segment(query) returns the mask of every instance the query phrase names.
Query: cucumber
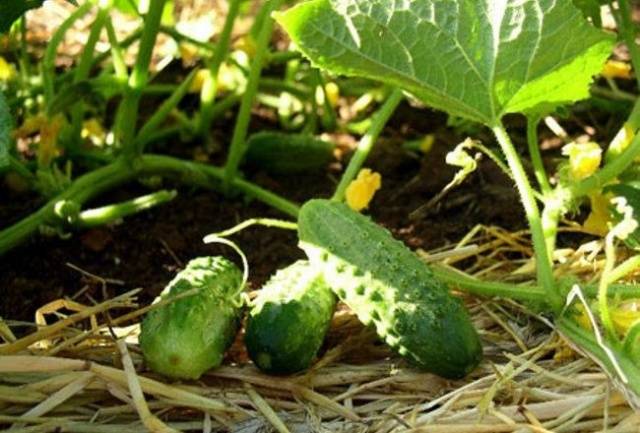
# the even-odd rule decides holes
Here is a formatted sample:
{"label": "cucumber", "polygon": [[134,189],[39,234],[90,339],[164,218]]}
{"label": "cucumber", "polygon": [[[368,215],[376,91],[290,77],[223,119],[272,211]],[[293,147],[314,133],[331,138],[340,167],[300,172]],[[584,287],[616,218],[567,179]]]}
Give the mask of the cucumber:
{"label": "cucumber", "polygon": [[298,261],[274,274],[260,291],[249,314],[246,329],[245,342],[249,355],[257,367],[269,374],[290,374],[309,368],[321,347],[330,325],[337,301],[335,296],[318,270],[314,270],[307,261]]}
{"label": "cucumber", "polygon": [[332,288],[337,288],[336,293],[357,315],[364,324],[374,326],[379,336],[402,356],[423,369],[447,378],[462,378],[477,366],[483,356],[480,340],[461,301],[450,294],[447,288],[418,257],[403,244],[392,237],[390,233],[366,217],[352,210],[343,204],[324,200],[311,200],[302,207],[299,217],[299,236],[301,248],[306,252],[312,266],[322,269],[325,280]]}
{"label": "cucumber", "polygon": [[222,257],[202,257],[191,260],[187,265],[167,286],[156,301],[170,299],[189,290],[197,289],[196,293],[179,299],[149,312],[141,324],[140,345],[147,364],[153,371],[171,378],[182,379],[197,379],[206,371],[221,364],[225,352],[235,339],[240,323],[242,311],[242,303],[239,289],[242,283],[242,273],[233,263]]}
{"label": "cucumber", "polygon": [[295,174],[321,170],[325,168],[333,159],[333,153],[335,146],[332,142],[318,139],[311,135],[299,134],[290,134],[278,132],[260,132],[251,136],[248,140],[247,145],[246,162],[252,165],[257,166],[271,173],[278,174]]}

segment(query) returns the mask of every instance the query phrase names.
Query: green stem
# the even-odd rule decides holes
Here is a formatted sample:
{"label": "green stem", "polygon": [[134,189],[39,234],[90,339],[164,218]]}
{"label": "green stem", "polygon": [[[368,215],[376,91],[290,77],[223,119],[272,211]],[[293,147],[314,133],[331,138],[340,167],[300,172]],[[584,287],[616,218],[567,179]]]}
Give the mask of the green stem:
{"label": "green stem", "polygon": [[535,195],[521,161],[520,157],[512,143],[510,138],[501,122],[492,128],[492,129],[504,153],[512,173],[523,204],[526,216],[531,230],[536,261],[538,283],[545,289],[548,297],[548,301],[554,309],[559,310],[563,304],[563,299],[556,290],[552,267],[550,252],[547,250],[547,246],[541,221],[540,212],[536,200]]}
{"label": "green stem", "polygon": [[551,188],[541,155],[538,137],[538,132],[537,130],[539,122],[539,117],[527,117],[527,139],[529,152],[534,169],[535,176],[537,180],[543,195],[549,194],[551,192]]}
{"label": "green stem", "polygon": [[229,0],[229,8],[221,34],[210,62],[208,66],[209,71],[209,75],[203,84],[200,96],[201,106],[199,121],[197,129],[200,134],[204,136],[208,136],[212,118],[212,113],[218,88],[218,74],[221,65],[227,55],[229,49],[231,36],[235,21],[240,10],[241,0]]}
{"label": "green stem", "polygon": [[437,265],[431,267],[436,277],[441,280],[447,283],[455,286],[469,293],[480,296],[487,297],[495,297],[504,298],[527,302],[545,303],[547,300],[546,292],[542,288],[535,286],[517,286],[513,284],[494,282],[489,282],[476,279],[462,273],[447,269]]}
{"label": "green stem", "polygon": [[401,89],[395,89],[389,96],[383,105],[374,116],[370,127],[366,134],[362,137],[358,144],[356,151],[350,161],[332,198],[335,201],[343,201],[347,188],[351,182],[357,175],[368,156],[374,144],[377,140],[383,129],[404,97]]}
{"label": "green stem", "polygon": [[55,60],[57,56],[57,49],[62,42],[66,33],[73,25],[76,21],[88,13],[92,6],[92,2],[86,2],[72,13],[60,26],[54,33],[47,47],[42,65],[42,75],[44,91],[45,101],[47,105],[53,101],[55,93],[54,85],[55,75]]}
{"label": "green stem", "polygon": [[640,254],[635,256],[631,257],[610,271],[607,276],[606,283],[612,283],[621,279],[634,272],[640,268]]}
{"label": "green stem", "polygon": [[192,82],[196,74],[196,70],[193,70],[182,82],[168,99],[166,99],[140,130],[135,139],[136,154],[142,154],[145,145],[148,141],[148,138],[157,131],[162,123],[177,106],[189,90]]}
{"label": "green stem", "polygon": [[[29,238],[43,225],[60,223],[55,214],[55,205],[62,201],[71,201],[81,205],[102,193],[141,176],[157,175],[174,178],[182,183],[212,189],[219,186],[224,177],[224,169],[206,164],[186,161],[171,157],[159,155],[144,155],[134,161],[130,161],[124,156],[109,164],[77,178],[65,191],[54,198],[37,211],[24,219],[0,232],[0,256]],[[286,214],[296,218],[299,211],[298,205],[243,179],[237,178],[232,181],[232,187],[281,211]]]}
{"label": "green stem", "polygon": [[30,74],[30,70],[29,65],[30,65],[27,45],[27,19],[26,15],[23,15],[20,20],[20,53],[19,62],[20,74],[22,82],[26,84],[28,82]]}
{"label": "green stem", "polygon": [[[102,30],[108,17],[109,11],[107,8],[100,7],[97,16],[92,25],[89,36],[84,48],[79,62],[74,74],[73,82],[78,83],[88,78],[91,70],[92,62],[94,55],[95,47],[99,39]],[[72,135],[74,143],[79,143],[81,139],[82,123],[84,119],[84,108],[82,102],[80,101],[73,105],[71,113],[72,121]]]}
{"label": "green stem", "polygon": [[124,57],[121,44],[118,41],[111,17],[108,15],[105,25],[111,49],[111,54],[115,75],[120,81],[124,82],[128,77],[128,69]]}
{"label": "green stem", "polygon": [[[429,265],[436,277],[442,281],[459,289],[465,292],[479,296],[488,297],[497,297],[501,298],[527,302],[535,302],[543,305],[548,303],[548,297],[544,288],[536,285],[519,285],[501,282],[479,280],[463,272],[436,264]],[[610,284],[608,291],[609,297],[621,300],[632,299],[640,297],[640,286],[636,285],[622,284]],[[590,284],[585,284],[580,286],[584,294],[590,298],[597,297],[599,288],[598,285]],[[561,294],[566,297],[566,292]]]}
{"label": "green stem", "polygon": [[228,157],[225,167],[224,184],[224,188],[229,188],[237,174],[238,168],[246,150],[246,137],[250,119],[251,111],[257,92],[267,49],[273,30],[274,22],[269,14],[281,6],[283,0],[268,0],[263,6],[266,17],[259,32],[259,35],[256,42],[256,53],[253,59],[246,88],[242,100],[235,126]]}
{"label": "green stem", "polygon": [[75,228],[90,228],[106,224],[120,220],[125,217],[129,216],[168,202],[174,199],[177,195],[176,191],[161,190],[154,193],[143,196],[127,201],[115,204],[87,210],[80,213],[77,221],[74,225]]}
{"label": "green stem", "polygon": [[13,156],[9,154],[9,162],[8,169],[14,172],[30,183],[32,183],[36,180],[34,174],[19,160]]}
{"label": "green stem", "polygon": [[137,148],[133,139],[138,117],[138,109],[142,90],[148,83],[149,67],[166,0],[150,0],[149,9],[145,17],[143,30],[137,59],[128,82],[128,88],[118,109],[116,124],[117,140],[126,153],[131,157],[136,157]]}
{"label": "green stem", "polygon": [[337,116],[333,106],[332,106],[327,93],[326,87],[326,83],[321,71],[317,69],[313,72],[316,77],[323,95],[323,103],[322,124],[324,129],[330,131],[335,129],[337,122]]}
{"label": "green stem", "polygon": [[215,50],[210,43],[201,41],[190,36],[182,33],[172,27],[168,26],[160,25],[160,32],[170,36],[172,38],[177,42],[185,42],[191,44],[204,51],[209,55]]}
{"label": "green stem", "polygon": [[607,337],[612,341],[617,341],[615,329],[608,304],[608,283],[611,278],[610,274],[614,267],[615,263],[615,248],[613,235],[611,231],[605,238],[605,263],[599,283],[598,288],[598,310],[602,324],[605,330]]}
{"label": "green stem", "polygon": [[618,3],[620,9],[619,14],[615,14],[617,23],[621,34],[631,55],[631,60],[635,71],[638,84],[640,87],[640,50],[636,42],[636,36],[635,25],[632,19],[632,11],[629,2],[626,0],[619,0]]}

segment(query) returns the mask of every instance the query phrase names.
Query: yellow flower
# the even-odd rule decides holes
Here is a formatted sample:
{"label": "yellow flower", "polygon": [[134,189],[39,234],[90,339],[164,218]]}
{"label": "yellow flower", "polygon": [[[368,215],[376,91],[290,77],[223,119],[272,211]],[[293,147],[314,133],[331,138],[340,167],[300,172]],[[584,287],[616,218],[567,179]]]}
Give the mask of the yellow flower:
{"label": "yellow flower", "polygon": [[600,166],[602,159],[602,150],[598,143],[592,142],[586,143],[571,143],[564,146],[562,150],[562,154],[569,157],[569,169],[570,175],[573,180],[581,180],[593,174]]}
{"label": "yellow flower", "polygon": [[608,232],[611,221],[611,217],[609,209],[610,207],[610,197],[599,193],[596,193],[589,196],[591,203],[591,211],[588,217],[583,224],[583,229],[588,233],[600,236],[605,236]]}
{"label": "yellow flower", "polygon": [[9,81],[14,78],[16,74],[15,67],[7,62],[1,55],[0,57],[0,82],[5,81],[3,82]]}
{"label": "yellow flower", "polygon": [[360,211],[367,208],[370,202],[373,198],[377,190],[381,189],[381,175],[369,169],[362,169],[355,180],[351,182],[346,191],[346,200],[349,207],[356,211]]}
{"label": "yellow flower", "polygon": [[209,69],[199,69],[196,73],[190,86],[189,93],[199,93],[202,89],[206,81],[210,78],[211,74]]}
{"label": "yellow flower", "polygon": [[335,108],[338,104],[340,96],[340,90],[338,85],[334,82],[328,82],[325,86],[325,93],[328,101],[331,107]]}
{"label": "yellow flower", "polygon": [[81,133],[82,138],[91,140],[92,144],[99,145],[104,143],[106,139],[106,133],[103,127],[99,121],[95,117],[84,121]]}
{"label": "yellow flower", "polygon": [[601,73],[605,78],[611,78],[609,79],[618,78],[628,79],[632,78],[631,65],[627,63],[613,60],[609,60],[605,64]]}

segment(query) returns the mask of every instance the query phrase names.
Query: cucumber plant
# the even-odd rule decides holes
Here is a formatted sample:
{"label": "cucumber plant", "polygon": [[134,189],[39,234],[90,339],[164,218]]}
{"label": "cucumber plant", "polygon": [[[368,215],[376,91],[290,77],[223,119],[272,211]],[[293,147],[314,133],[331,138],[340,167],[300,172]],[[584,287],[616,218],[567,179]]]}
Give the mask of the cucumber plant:
{"label": "cucumber plant", "polygon": [[[300,50],[315,65],[336,73],[379,80],[400,89],[427,104],[455,116],[483,124],[492,130],[517,187],[531,231],[535,254],[538,285],[543,289],[535,295],[545,310],[554,313],[558,330],[600,363],[618,383],[622,383],[636,405],[640,400],[640,380],[635,337],[640,326],[633,327],[624,342],[614,334],[607,318],[609,294],[606,268],[596,294],[600,319],[595,331],[587,331],[576,325],[572,317],[573,301],[553,274],[553,260],[559,221],[582,200],[623,174],[640,154],[640,136],[634,134],[640,126],[640,101],[636,104],[624,127],[632,132],[627,148],[600,169],[582,179],[565,179],[553,188],[543,165],[537,140],[537,126],[540,119],[558,107],[588,97],[590,83],[612,51],[615,37],[591,25],[572,0],[445,0],[404,1],[382,0],[309,0],[275,16]],[[527,116],[529,127],[528,142],[538,186],[534,187],[524,169],[522,159],[503,123],[503,117],[511,112]],[[621,0],[615,13],[621,36],[628,45],[634,66],[640,66],[640,56],[630,18],[630,1]],[[494,295],[499,285],[449,276],[451,282],[480,294]],[[520,288],[500,286],[500,295],[517,298],[522,295]],[[623,230],[611,230],[624,238]],[[604,330],[604,338],[600,338],[599,328]],[[613,244],[613,237],[608,236],[608,244]]]}

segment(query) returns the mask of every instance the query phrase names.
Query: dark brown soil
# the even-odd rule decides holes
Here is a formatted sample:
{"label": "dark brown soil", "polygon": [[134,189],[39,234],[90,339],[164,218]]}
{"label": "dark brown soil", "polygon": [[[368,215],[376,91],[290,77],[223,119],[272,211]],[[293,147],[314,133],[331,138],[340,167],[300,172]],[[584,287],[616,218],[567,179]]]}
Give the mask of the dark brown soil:
{"label": "dark brown soil", "polygon": [[[247,201],[242,198],[228,198],[217,192],[181,189],[178,198],[166,205],[129,218],[121,224],[75,233],[67,239],[38,237],[0,258],[0,316],[16,320],[32,320],[35,310],[50,301],[64,297],[70,297],[84,289],[78,301],[84,303],[101,300],[134,288],[143,288],[141,302],[150,302],[186,261],[199,255],[222,254],[237,261],[236,255],[229,247],[204,245],[201,239],[207,234],[226,229],[250,217],[283,217],[279,213],[256,201]],[[430,249],[456,242],[477,224],[493,224],[509,229],[519,229],[525,225],[515,191],[508,179],[486,158],[481,161],[479,170],[456,189],[426,217],[414,222],[408,218],[408,214],[431,199],[450,181],[455,171],[444,164],[445,154],[461,139],[444,127],[445,117],[437,113],[403,106],[397,113],[367,165],[383,175],[383,187],[371,204],[371,216],[412,247]],[[254,226],[232,237],[249,258],[252,287],[257,287],[277,269],[302,257],[293,232]],[[343,165],[337,161],[326,172],[308,176],[278,177],[259,172],[251,176],[258,184],[299,202],[314,197],[327,196],[332,192]],[[13,195],[0,187],[0,227],[4,227],[37,208],[37,199]],[[435,131],[438,139],[432,152],[423,157],[405,152],[399,145],[401,139]],[[148,191],[138,184],[133,184],[100,198],[102,203],[122,200]],[[105,285],[77,269],[112,281]]]}

